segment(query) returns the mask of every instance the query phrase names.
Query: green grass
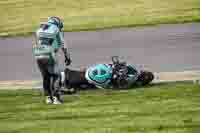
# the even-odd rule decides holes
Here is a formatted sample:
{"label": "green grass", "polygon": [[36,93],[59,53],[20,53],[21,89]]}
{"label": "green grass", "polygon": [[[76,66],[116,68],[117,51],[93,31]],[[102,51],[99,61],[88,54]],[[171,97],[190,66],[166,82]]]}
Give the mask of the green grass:
{"label": "green grass", "polygon": [[0,132],[3,133],[78,133],[200,133],[200,85],[196,85],[187,83],[177,83],[175,84],[165,84],[155,85],[148,87],[141,88],[123,91],[104,90],[86,91],[82,91],[77,95],[65,96],[65,104],[61,105],[45,105],[43,100],[39,91],[35,90],[4,90],[0,91]]}
{"label": "green grass", "polygon": [[130,26],[145,25],[149,25],[169,23],[178,23],[200,21],[200,0],[0,0],[1,23],[0,24],[0,36],[26,35],[31,33],[35,31],[41,21],[46,21],[46,17],[54,15],[59,16],[64,19],[65,25],[65,31],[69,31],[90,30],[106,28],[119,27]]}

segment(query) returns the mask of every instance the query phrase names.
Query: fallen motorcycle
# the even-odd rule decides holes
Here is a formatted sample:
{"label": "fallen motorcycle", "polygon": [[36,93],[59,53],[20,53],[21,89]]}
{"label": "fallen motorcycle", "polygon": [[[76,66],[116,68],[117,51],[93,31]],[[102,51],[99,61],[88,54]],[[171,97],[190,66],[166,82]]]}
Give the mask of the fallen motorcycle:
{"label": "fallen motorcycle", "polygon": [[[112,87],[110,88],[117,89],[127,89],[136,86],[143,86],[151,83],[154,78],[154,76],[152,72],[145,70],[139,70],[134,67],[134,65],[123,63],[125,62],[120,62],[118,56],[113,56],[112,59],[112,64],[109,65],[115,66],[113,68],[112,74],[113,72],[113,78],[111,84]],[[72,89],[75,90],[80,89],[78,90],[85,89],[91,89],[98,88],[93,84],[89,83],[87,79],[85,78],[85,74],[87,70],[87,67],[86,69],[78,70],[73,70],[71,69],[67,68],[63,71],[65,72],[61,72],[61,82],[62,90],[64,91]],[[134,80],[134,82],[129,83],[129,81],[127,81],[125,77],[130,74],[136,76],[133,76]],[[123,70],[122,71],[125,66],[127,71],[125,74]]]}

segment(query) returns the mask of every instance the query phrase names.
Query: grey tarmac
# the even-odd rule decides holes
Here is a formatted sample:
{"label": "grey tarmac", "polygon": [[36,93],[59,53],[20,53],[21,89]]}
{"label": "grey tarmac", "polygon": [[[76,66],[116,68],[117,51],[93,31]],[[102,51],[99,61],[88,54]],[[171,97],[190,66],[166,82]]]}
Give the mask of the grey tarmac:
{"label": "grey tarmac", "polygon": [[[176,24],[160,25],[148,27],[124,28],[110,29],[95,31],[67,32],[65,34],[65,40],[68,45],[70,49],[71,54],[72,62],[71,68],[79,69],[81,67],[85,67],[91,64],[104,62],[106,63],[110,62],[110,57],[113,55],[117,55],[121,56],[130,63],[134,64],[138,67],[142,66],[154,72],[170,72],[183,71],[200,70],[200,23],[190,23],[188,24]],[[32,55],[32,44],[34,44],[34,39],[33,35],[28,37],[0,38],[0,81],[21,80],[36,80],[40,79],[40,74],[35,63],[34,58]],[[64,61],[61,53],[60,56],[60,65],[63,66],[61,62]]]}

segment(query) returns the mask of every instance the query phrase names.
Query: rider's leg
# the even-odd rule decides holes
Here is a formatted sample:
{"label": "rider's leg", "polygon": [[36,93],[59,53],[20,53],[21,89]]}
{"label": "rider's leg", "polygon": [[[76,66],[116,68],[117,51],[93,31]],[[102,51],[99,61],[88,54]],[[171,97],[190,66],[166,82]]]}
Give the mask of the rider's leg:
{"label": "rider's leg", "polygon": [[54,78],[54,85],[53,83],[54,87],[53,85],[54,89],[54,96],[55,96],[59,99],[61,100],[61,79],[60,75],[55,75]]}
{"label": "rider's leg", "polygon": [[48,68],[48,64],[43,61],[39,60],[38,59],[37,63],[42,76],[43,82],[43,86],[44,94],[46,97],[46,103],[52,103],[53,98],[52,93],[50,86],[51,83],[49,82],[51,82],[50,79],[51,78],[47,68]]}
{"label": "rider's leg", "polygon": [[48,69],[53,78],[52,84],[52,88],[54,100],[53,103],[58,104],[62,103],[63,101],[61,98],[61,86],[60,75],[60,71],[59,67],[57,63],[54,64],[50,65],[49,65]]}
{"label": "rider's leg", "polygon": [[53,103],[53,91],[51,85],[51,79],[52,81],[51,77],[52,78],[50,74],[48,74],[48,71],[44,76],[43,84],[46,95],[46,103],[49,103],[47,104],[52,103]]}
{"label": "rider's leg", "polygon": [[45,96],[51,96],[50,81],[51,83],[50,79],[51,81],[50,77],[51,78],[49,74],[48,73],[47,71],[43,76],[43,86],[45,94]]}

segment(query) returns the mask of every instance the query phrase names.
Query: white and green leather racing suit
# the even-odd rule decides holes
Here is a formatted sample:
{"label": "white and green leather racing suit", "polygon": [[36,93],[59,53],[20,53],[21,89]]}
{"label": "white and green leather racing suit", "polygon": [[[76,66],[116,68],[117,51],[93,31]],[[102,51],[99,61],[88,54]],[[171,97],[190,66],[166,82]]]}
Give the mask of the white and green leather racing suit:
{"label": "white and green leather racing suit", "polygon": [[[45,23],[47,24],[42,24],[38,30],[36,32],[36,43],[33,48],[33,53],[41,73],[43,78],[43,86],[45,94],[45,95],[49,96],[52,95],[52,91],[50,87],[51,77],[53,77],[53,80],[54,88],[58,88],[58,84],[56,84],[60,72],[57,60],[57,52],[61,49],[64,51],[65,57],[66,58],[70,59],[67,45],[64,40],[63,35],[63,34],[56,25],[49,23]],[[56,95],[56,93],[53,94]]]}

